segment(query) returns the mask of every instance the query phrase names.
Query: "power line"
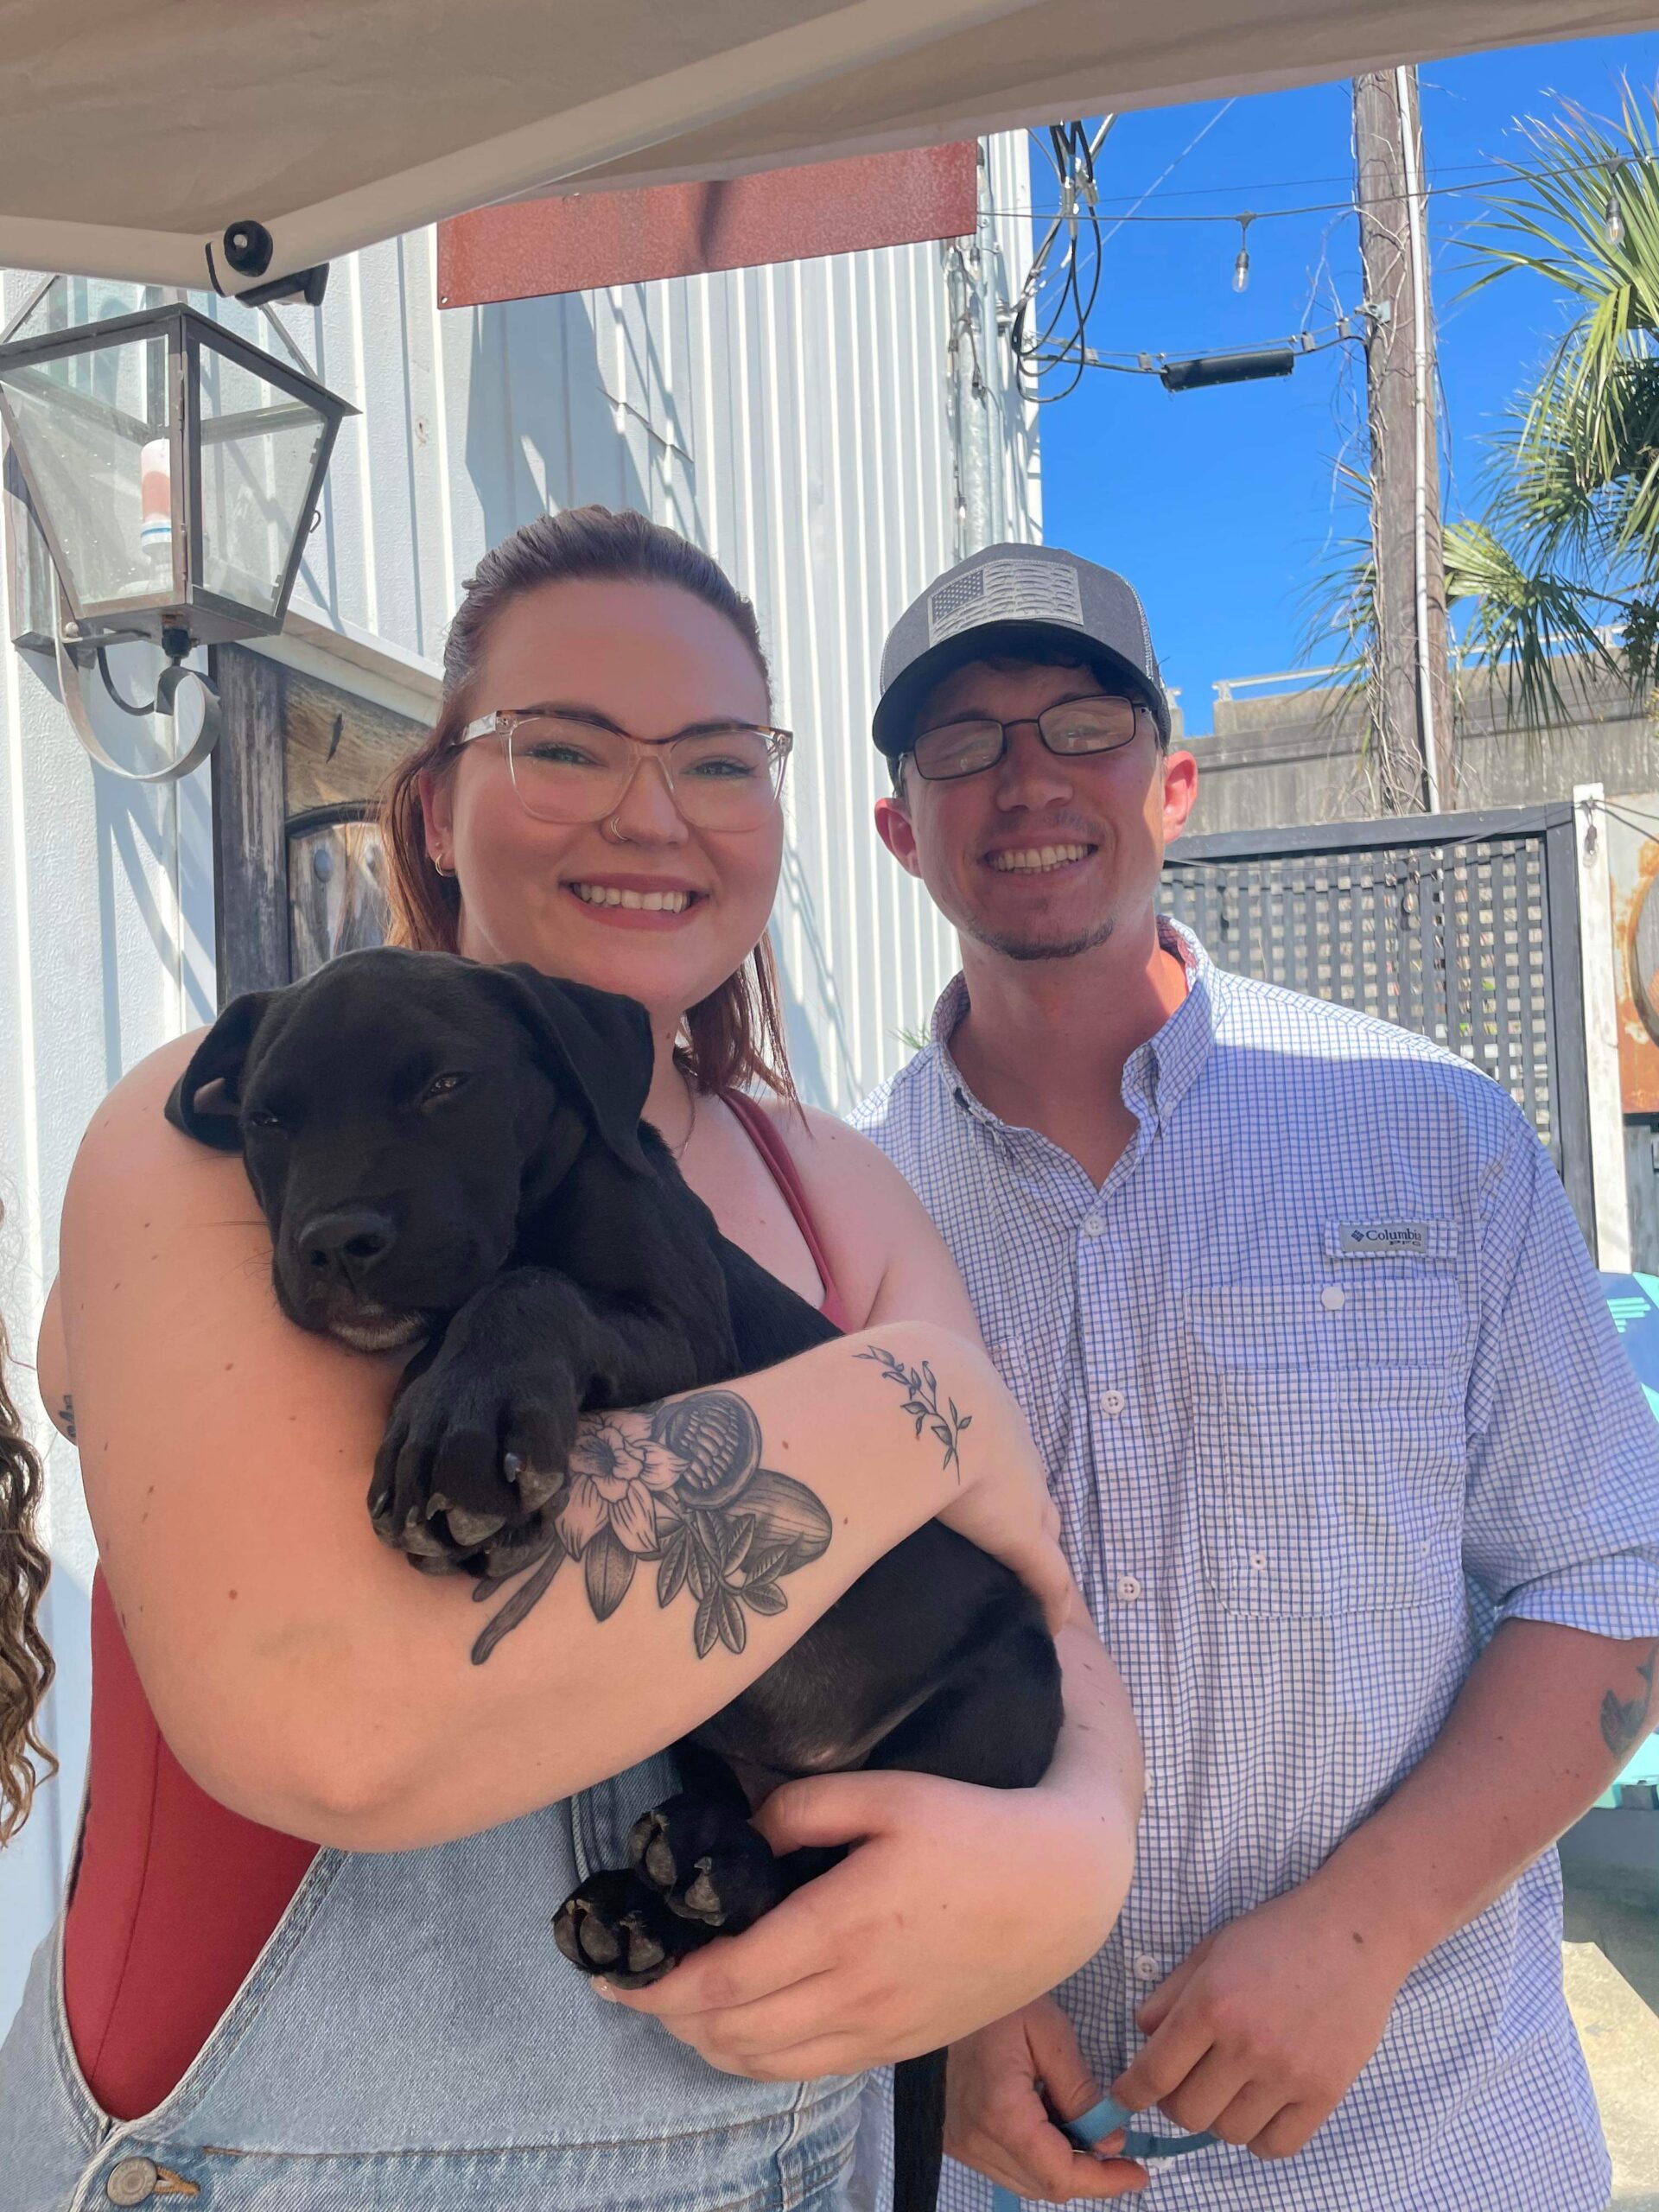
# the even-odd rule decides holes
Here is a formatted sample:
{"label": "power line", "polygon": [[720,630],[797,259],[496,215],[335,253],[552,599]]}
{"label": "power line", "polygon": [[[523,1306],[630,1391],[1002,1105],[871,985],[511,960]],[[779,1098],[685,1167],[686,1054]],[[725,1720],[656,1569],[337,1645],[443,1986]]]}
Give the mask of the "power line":
{"label": "power line", "polygon": [[[1046,148],[1037,132],[1029,135],[1049,160],[1060,188],[1060,200],[1030,264],[1007,329],[1020,391],[1033,404],[1051,404],[1077,389],[1085,366],[1087,323],[1100,290],[1105,246],[1126,217],[1102,235],[1095,161],[1116,118],[1109,113],[1090,139],[1082,121],[1048,126]],[[1186,145],[1132,204],[1139,210],[1236,102],[1229,98],[1205,122]],[[1085,234],[1093,257],[1085,299],[1079,270]],[[1039,297],[1046,279],[1052,311],[1041,328],[1032,330],[1043,316]],[[1045,378],[1070,367],[1071,378],[1059,390],[1042,388]],[[1049,257],[1064,233],[1065,243],[1056,270],[1049,271]]]}
{"label": "power line", "polygon": [[[1088,368],[1161,376],[1168,387],[1169,352],[1107,354],[1087,346],[1087,327],[1103,284],[1104,245],[1128,224],[1236,226],[1241,245],[1235,265],[1234,289],[1245,290],[1249,276],[1249,231],[1253,224],[1318,216],[1338,219],[1361,212],[1357,198],[1235,213],[1145,213],[1145,205],[1235,104],[1224,101],[1152,183],[1103,229],[1095,160],[1116,118],[1104,117],[1091,141],[1081,120],[1054,124],[1029,137],[1046,156],[1059,189],[1058,205],[1051,209],[989,206],[992,217],[1047,222],[1007,327],[1019,390],[1028,403],[1048,405],[1075,392]],[[1529,167],[1520,162],[1458,165],[1481,169],[1478,181],[1433,185],[1417,182],[1408,196],[1414,207],[1430,200],[1490,192],[1498,177],[1519,182],[1589,175],[1615,175],[1639,156],[1614,156],[1592,161]],[[1349,341],[1363,308],[1321,330],[1301,329],[1280,346],[1296,357]],[[1196,359],[1244,361],[1250,351],[1234,346]],[[1274,191],[1290,186],[1258,185],[1227,190]]]}
{"label": "power line", "polygon": [[[1129,223],[1167,225],[1217,225],[1236,226],[1243,220],[1255,222],[1291,219],[1316,214],[1358,213],[1358,202],[1351,198],[1277,209],[1250,209],[1237,213],[1141,213],[1131,211],[1113,219],[1113,230]],[[1586,174],[1609,174],[1643,158],[1630,156],[1618,156],[1597,161],[1529,168],[1518,164],[1503,173],[1517,181],[1560,178]],[[1460,184],[1423,186],[1414,196],[1423,200],[1486,191],[1494,178]],[[987,212],[1004,219],[1043,220],[1064,219],[1065,209],[1013,207],[992,205]],[[1273,190],[1272,186],[1228,187],[1228,190]]]}
{"label": "power line", "polygon": [[[1265,346],[1241,347],[1234,342],[1219,348],[1165,349],[1104,353],[1084,346],[1081,366],[1127,374],[1160,377],[1171,364],[1192,359],[1243,359],[1268,351],[1285,350],[1298,359],[1351,342],[1363,342],[1363,334],[1358,326],[1372,313],[1369,307],[1363,306],[1325,325],[1299,330]],[[1074,348],[1064,359],[1076,359]]]}
{"label": "power line", "polygon": [[[1323,175],[1272,181],[1230,181],[1225,185],[1179,188],[1163,196],[1166,198],[1217,195],[1224,191],[1230,194],[1263,194],[1308,188],[1318,186],[1345,184],[1349,180],[1345,172]],[[1489,159],[1475,162],[1436,164],[1433,174],[1440,175],[1478,171],[1488,177],[1500,174],[1529,175],[1538,172],[1523,162]],[[1131,197],[1126,194],[1116,199],[1103,197],[1099,204],[1104,214]],[[1574,167],[1599,168],[1606,165],[1601,162],[1580,165],[1566,165],[1569,172]],[[1135,205],[1147,195],[1142,194],[1130,203]]]}
{"label": "power line", "polygon": [[1211,116],[1154,181],[1132,202],[1128,213],[1118,218],[1105,235],[1108,239],[1125,223],[1138,217],[1139,211],[1195,149],[1203,138],[1221,121],[1236,102],[1236,96],[1230,98]]}

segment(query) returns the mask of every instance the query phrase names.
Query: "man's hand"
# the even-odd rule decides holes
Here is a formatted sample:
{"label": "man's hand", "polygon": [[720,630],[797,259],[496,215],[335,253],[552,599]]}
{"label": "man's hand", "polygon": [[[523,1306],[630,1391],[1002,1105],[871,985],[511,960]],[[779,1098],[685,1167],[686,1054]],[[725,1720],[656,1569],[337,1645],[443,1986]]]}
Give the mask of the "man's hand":
{"label": "man's hand", "polygon": [[1147,2044],[1111,2088],[1111,2094],[1134,2112],[1155,2104],[1180,2126],[1195,2132],[1209,2131],[1265,2158],[1288,2157],[1306,2145],[1352,2085],[1382,2038],[1396,1993],[1417,1957],[1409,1942],[1381,1930],[1314,1880],[1241,1916],[1200,1943],[1151,1994],[1135,2017]]}
{"label": "man's hand", "polygon": [[944,2046],[1019,2008],[1064,1980],[1100,1948],[1116,1917],[1133,1865],[1128,1816],[1080,1808],[1062,1791],[988,1789],[921,1775],[868,1772],[831,1775],[785,1785],[768,1800],[755,1821],[775,1850],[854,1843],[849,1858],[785,1900],[748,1932],[694,1954],[650,1989],[611,1994],[631,2009],[652,2015],[719,2069],[771,2081],[843,2075]]}
{"label": "man's hand", "polygon": [[1115,2197],[1142,2190],[1149,2178],[1144,2166],[1105,2154],[1122,2145],[1122,2130],[1104,2139],[1094,2154],[1079,2152],[1050,2116],[1072,2119],[1100,2101],[1101,2091],[1084,2061],[1070,2023],[1052,1999],[1045,1998],[955,2044],[950,2053],[945,2148],[951,2156],[1027,2200],[1055,2202]]}

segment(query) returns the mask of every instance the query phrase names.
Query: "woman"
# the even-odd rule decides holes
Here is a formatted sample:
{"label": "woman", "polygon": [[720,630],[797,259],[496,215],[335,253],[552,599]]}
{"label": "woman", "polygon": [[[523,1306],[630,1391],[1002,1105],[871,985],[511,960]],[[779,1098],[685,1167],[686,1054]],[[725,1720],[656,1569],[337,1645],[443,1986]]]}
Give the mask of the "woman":
{"label": "woman", "polygon": [[[238,1162],[184,1144],[161,1117],[189,1043],[152,1055],[107,1100],[79,1156],[64,1211],[60,1335],[42,1342],[43,1381],[67,1369],[107,1592],[95,1629],[95,1698],[123,1700],[127,1744],[150,1728],[152,1788],[184,1809],[168,1833],[120,1803],[122,1749],[93,1743],[89,1815],[61,1954],[46,1946],[0,2066],[0,2169],[25,2177],[15,2212],[140,2190],[211,2193],[213,2212],[620,2207],[827,2206],[849,2156],[858,2069],[951,2037],[1050,1986],[1098,1945],[1127,1887],[1138,1784],[1131,1725],[1098,1643],[1071,1618],[1059,1632],[1072,1721],[1043,1789],[1007,1795],[894,1777],[863,1824],[878,1840],[791,1904],[797,1967],[703,2056],[584,1985],[553,1951],[547,1915],[590,1865],[618,1863],[628,1823],[672,1785],[661,1751],[759,1675],[871,1560],[935,1513],[1008,1561],[1065,1613],[1068,1588],[1028,1435],[978,1349],[961,1285],[914,1198],[880,1155],[827,1118],[792,1112],[764,932],[780,867],[782,755],[753,612],[706,556],[639,517],[588,510],[532,523],[485,559],[450,632],[437,726],[394,779],[385,816],[401,938],[487,962],[517,961],[641,1000],[658,1039],[648,1113],[728,1235],[853,1334],[743,1384],[772,1465],[810,1486],[834,1516],[829,1550],[790,1577],[786,1610],[750,1620],[744,1649],[695,1656],[683,1610],[658,1605],[649,1573],[604,1622],[567,1574],[480,1665],[473,1586],[419,1577],[374,1541],[362,1501],[397,1366],[291,1329],[269,1294],[270,1243]],[[956,1467],[915,1430],[880,1363],[857,1357],[876,1345],[937,1379],[976,1425]],[[153,1913],[119,1866],[123,1826],[173,1862]],[[644,1553],[631,1484],[613,1478],[581,1505]],[[762,1109],[735,1087],[760,1083],[779,1102]],[[766,1811],[777,1834],[790,1816],[787,1790]]]}

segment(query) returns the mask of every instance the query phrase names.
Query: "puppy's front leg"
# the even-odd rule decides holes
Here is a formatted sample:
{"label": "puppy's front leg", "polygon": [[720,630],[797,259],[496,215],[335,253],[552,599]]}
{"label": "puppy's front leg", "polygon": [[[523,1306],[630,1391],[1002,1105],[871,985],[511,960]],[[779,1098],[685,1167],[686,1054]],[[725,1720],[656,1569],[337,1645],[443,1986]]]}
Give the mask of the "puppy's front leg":
{"label": "puppy's front leg", "polygon": [[524,1267],[509,1270],[460,1308],[435,1344],[406,1370],[377,1459],[369,1501],[372,1520],[381,1538],[431,1571],[484,1571],[489,1554],[514,1548],[532,1556],[544,1510],[561,1491],[580,1416],[590,1406],[620,1406],[671,1394],[697,1380],[691,1348],[674,1322],[593,1294],[552,1268]]}

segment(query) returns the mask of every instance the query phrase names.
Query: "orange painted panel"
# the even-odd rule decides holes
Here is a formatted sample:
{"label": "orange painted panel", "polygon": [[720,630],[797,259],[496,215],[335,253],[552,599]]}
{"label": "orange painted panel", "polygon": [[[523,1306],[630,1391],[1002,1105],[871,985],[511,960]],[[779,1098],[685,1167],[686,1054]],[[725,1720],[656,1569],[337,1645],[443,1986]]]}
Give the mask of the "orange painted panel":
{"label": "orange painted panel", "polygon": [[854,251],[971,235],[976,226],[977,144],[972,141],[760,173],[733,180],[541,198],[477,210],[438,225],[439,304],[459,307],[809,258]]}

